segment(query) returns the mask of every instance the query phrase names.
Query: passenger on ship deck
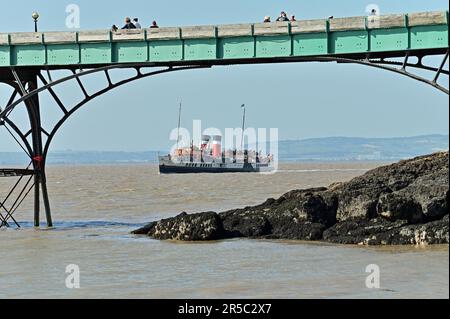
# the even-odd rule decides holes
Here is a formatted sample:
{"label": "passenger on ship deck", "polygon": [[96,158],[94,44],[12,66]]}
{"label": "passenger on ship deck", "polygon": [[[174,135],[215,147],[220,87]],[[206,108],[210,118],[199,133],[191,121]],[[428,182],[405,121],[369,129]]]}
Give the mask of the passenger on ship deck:
{"label": "passenger on ship deck", "polygon": [[115,25],[114,24],[111,28],[112,33],[113,32],[117,32],[118,31],[118,27]]}
{"label": "passenger on ship deck", "polygon": [[291,22],[295,22],[296,20],[295,15],[292,15],[290,20]]}
{"label": "passenger on ship deck", "polygon": [[159,27],[156,21],[153,21],[151,26],[149,27],[152,28],[159,28]]}
{"label": "passenger on ship deck", "polygon": [[128,17],[126,17],[125,20],[125,25],[121,28],[124,29],[136,29],[136,26],[132,23],[130,18]]}
{"label": "passenger on ship deck", "polygon": [[138,29],[141,29],[142,28],[140,22],[139,24],[139,20],[138,18],[134,18],[133,21],[134,26]]}
{"label": "passenger on ship deck", "polygon": [[286,13],[287,12],[282,11],[280,15],[277,19],[276,21],[278,22],[289,21],[289,19]]}
{"label": "passenger on ship deck", "polygon": [[377,11],[374,7],[371,11],[370,15],[373,16],[374,16],[378,15]]}
{"label": "passenger on ship deck", "polygon": [[265,16],[264,19],[264,21],[262,22],[266,23],[270,23],[271,21],[270,17],[269,16]]}

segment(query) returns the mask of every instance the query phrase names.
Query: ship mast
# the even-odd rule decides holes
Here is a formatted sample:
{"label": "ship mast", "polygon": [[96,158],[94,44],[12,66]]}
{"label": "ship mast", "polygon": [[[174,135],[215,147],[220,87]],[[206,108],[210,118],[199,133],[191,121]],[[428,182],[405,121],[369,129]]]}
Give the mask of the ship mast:
{"label": "ship mast", "polygon": [[243,108],[243,117],[242,128],[241,145],[241,150],[244,151],[244,137],[245,125],[246,115],[246,111],[245,104],[243,104],[242,103],[241,108]]}

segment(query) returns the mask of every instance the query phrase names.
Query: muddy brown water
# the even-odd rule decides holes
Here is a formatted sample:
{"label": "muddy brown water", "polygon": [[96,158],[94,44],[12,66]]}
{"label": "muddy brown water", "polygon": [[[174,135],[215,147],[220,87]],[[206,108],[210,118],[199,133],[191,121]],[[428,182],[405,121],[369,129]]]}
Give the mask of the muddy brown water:
{"label": "muddy brown water", "polygon": [[[242,239],[203,243],[162,242],[143,237],[130,235],[130,231],[150,221],[175,215],[182,211],[193,212],[213,210],[217,211],[261,203],[270,197],[277,197],[292,189],[325,186],[338,181],[346,181],[381,163],[303,163],[282,165],[280,172],[272,175],[246,174],[207,175],[158,175],[156,165],[54,166],[47,168],[55,228],[51,230],[35,230],[32,226],[32,203],[29,198],[15,216],[22,224],[22,229],[0,229],[0,298],[292,298],[449,298],[449,260],[448,245],[424,247],[362,247],[288,241],[249,240]],[[376,264],[380,269],[381,289],[367,289],[366,284],[366,266]],[[71,263],[80,267],[80,289],[67,289],[66,284],[66,267]],[[2,179],[0,183],[0,194],[4,195],[12,180]]]}

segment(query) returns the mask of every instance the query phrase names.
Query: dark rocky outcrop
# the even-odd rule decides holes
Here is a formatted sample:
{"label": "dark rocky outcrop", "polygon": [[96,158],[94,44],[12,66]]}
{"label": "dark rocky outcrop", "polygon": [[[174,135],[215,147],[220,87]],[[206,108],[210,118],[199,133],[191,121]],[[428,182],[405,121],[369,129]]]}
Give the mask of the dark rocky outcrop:
{"label": "dark rocky outcrop", "polygon": [[326,241],[335,243],[346,244],[373,245],[413,245],[436,244],[449,244],[449,217],[447,214],[443,219],[436,221],[423,224],[410,224],[405,219],[404,221],[398,220],[394,222],[390,222],[382,218],[378,218],[370,220],[365,219],[355,220],[347,220],[338,224],[324,231],[323,238]]}
{"label": "dark rocky outcrop", "polygon": [[223,227],[219,215],[213,212],[202,213],[189,215],[185,213],[183,213],[174,218],[165,219],[160,221],[151,223],[133,232],[135,234],[145,234],[159,240],[199,241],[222,239],[224,235]]}
{"label": "dark rocky outcrop", "polygon": [[269,199],[261,205],[228,211],[218,214],[211,212],[189,215],[184,213],[176,217],[152,223],[133,233],[138,234],[145,234],[157,239],[190,240],[212,240],[238,237],[307,240],[323,240],[334,243],[376,245],[419,244],[440,244],[449,242],[448,220],[449,208],[449,153],[445,152],[420,157],[375,169],[346,183],[337,183],[325,188],[318,188],[292,191],[276,199]]}

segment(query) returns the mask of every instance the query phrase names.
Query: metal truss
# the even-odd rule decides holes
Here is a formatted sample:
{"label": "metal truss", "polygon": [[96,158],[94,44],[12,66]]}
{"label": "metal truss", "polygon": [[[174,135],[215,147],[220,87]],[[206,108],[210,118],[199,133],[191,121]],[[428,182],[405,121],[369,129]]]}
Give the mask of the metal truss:
{"label": "metal truss", "polygon": [[[10,69],[11,75],[10,79],[2,82],[11,86],[14,90],[4,108],[0,108],[0,127],[4,127],[30,159],[30,165],[25,169],[0,169],[0,177],[18,177],[18,180],[2,202],[0,198],[0,207],[3,211],[0,215],[0,227],[9,226],[8,220],[12,220],[16,226],[20,227],[19,223],[12,216],[34,188],[34,227],[40,227],[40,200],[41,192],[44,205],[48,228],[53,226],[46,182],[45,166],[48,152],[53,138],[66,121],[78,110],[92,100],[116,88],[137,80],[170,72],[210,67],[211,66],[192,66],[168,67],[160,70],[144,73],[145,65],[113,65],[84,70],[70,69],[71,75],[52,81],[51,70],[45,70],[49,79],[44,77],[41,70],[35,71],[15,69]],[[52,128],[44,128],[41,123],[41,111],[39,103],[39,94],[46,91],[50,94],[63,114]],[[74,80],[85,97],[78,104],[69,106],[64,103],[54,90],[55,86]],[[89,95],[83,82],[83,78],[89,74],[103,73],[107,81],[107,86]],[[11,113],[22,104],[26,106],[30,123],[29,130],[23,131],[10,119]],[[136,75],[129,77],[114,83],[109,72],[114,69],[131,69],[136,71]],[[6,203],[18,190],[18,194],[10,207],[6,208]],[[38,80],[43,84],[39,88]],[[24,181],[26,185],[21,185]],[[20,189],[19,185],[24,187]]]}
{"label": "metal truss", "polygon": [[[0,177],[18,177],[18,178],[14,185],[10,190],[6,196],[0,203],[0,228],[5,227],[3,226],[10,227],[9,221],[12,220],[17,227],[20,228],[20,226],[16,219],[14,218],[14,214],[33,189],[35,185],[32,181],[33,177],[35,174],[34,170],[29,169],[31,162],[27,169],[0,169]],[[12,204],[8,207],[7,202],[12,199],[13,200]]]}
{"label": "metal truss", "polygon": [[[386,58],[372,58],[369,56],[363,59],[355,59],[343,57],[329,57],[317,58],[317,61],[321,62],[326,61],[332,61],[340,63],[353,63],[373,67],[403,75],[413,79],[427,84],[449,95],[449,89],[439,84],[438,81],[442,75],[449,76],[449,70],[445,68],[449,55],[448,49],[443,58],[442,61],[438,67],[429,66],[423,64],[424,55],[415,55],[409,52],[406,53],[403,62],[389,60]],[[414,73],[408,69],[417,69],[427,71],[431,73],[432,77],[428,78],[422,76]],[[409,62],[412,57],[417,57],[418,61],[414,63]]]}

